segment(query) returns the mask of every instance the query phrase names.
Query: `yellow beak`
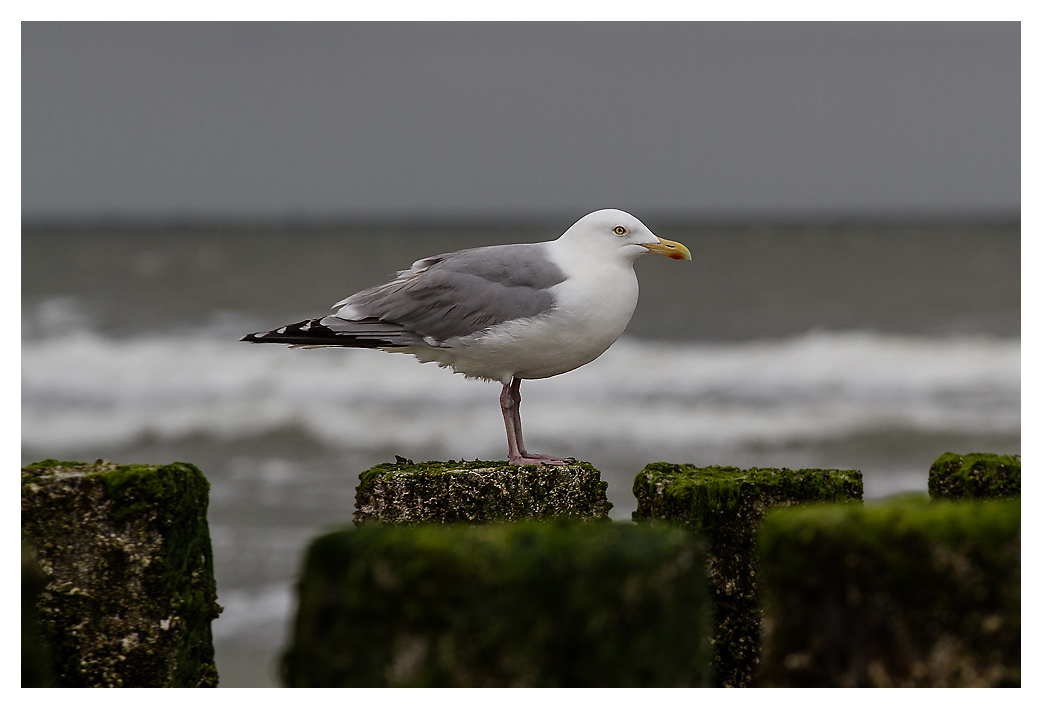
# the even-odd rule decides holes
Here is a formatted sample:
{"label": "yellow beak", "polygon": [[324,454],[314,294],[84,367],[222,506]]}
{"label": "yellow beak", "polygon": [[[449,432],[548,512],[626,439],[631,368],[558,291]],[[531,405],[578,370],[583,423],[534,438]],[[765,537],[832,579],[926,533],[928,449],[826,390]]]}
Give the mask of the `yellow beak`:
{"label": "yellow beak", "polygon": [[651,253],[667,256],[676,260],[686,260],[691,261],[691,254],[687,247],[677,242],[663,239],[657,237],[658,242],[641,244],[644,247]]}

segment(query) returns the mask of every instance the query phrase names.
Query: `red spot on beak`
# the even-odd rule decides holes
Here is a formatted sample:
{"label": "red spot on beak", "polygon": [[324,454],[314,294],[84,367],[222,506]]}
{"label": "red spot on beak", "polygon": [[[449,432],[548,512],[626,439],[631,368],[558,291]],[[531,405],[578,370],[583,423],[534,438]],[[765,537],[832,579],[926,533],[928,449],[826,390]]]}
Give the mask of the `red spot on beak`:
{"label": "red spot on beak", "polygon": [[679,253],[672,253],[668,255],[671,259],[678,260],[682,260],[684,259],[684,255]]}

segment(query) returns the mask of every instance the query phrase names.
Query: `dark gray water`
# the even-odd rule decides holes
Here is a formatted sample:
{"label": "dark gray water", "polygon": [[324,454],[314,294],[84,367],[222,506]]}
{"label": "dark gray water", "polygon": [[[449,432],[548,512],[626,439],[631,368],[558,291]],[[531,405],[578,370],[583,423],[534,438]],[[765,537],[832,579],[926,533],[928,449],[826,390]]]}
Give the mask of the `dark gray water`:
{"label": "dark gray water", "polygon": [[[1016,223],[911,225],[650,225],[660,236],[686,243],[694,253],[692,265],[645,257],[637,262],[642,297],[627,334],[655,340],[728,341],[786,337],[817,329],[929,335],[980,333],[1012,338],[1020,335],[1020,226]],[[344,296],[377,283],[421,257],[484,244],[528,242],[557,238],[563,225],[518,227],[382,227],[174,229],[27,229],[23,236],[23,307],[30,309],[59,295],[77,299],[98,332],[113,335],[169,331],[176,327],[195,328],[229,313],[266,322],[320,313]]]}
{"label": "dark gray water", "polygon": [[[246,332],[325,313],[332,303],[428,255],[481,244],[554,239],[566,225],[498,228],[470,226],[223,229],[35,229],[23,233],[22,462],[47,458],[198,464],[212,482],[210,519],[223,615],[214,625],[222,685],[266,685],[293,605],[290,589],[305,543],[326,526],[350,521],[359,471],[398,455],[413,458],[502,458],[506,449],[495,384],[470,381],[405,356],[373,352],[287,349],[238,343]],[[526,439],[534,449],[588,459],[602,470],[617,519],[630,519],[633,477],[647,461],[861,469],[869,498],[926,488],[927,468],[945,450],[1020,453],[1020,228],[1018,224],[651,225],[656,234],[690,246],[693,264],[645,256],[637,262],[641,300],[625,337],[597,361],[574,372],[523,386]]]}

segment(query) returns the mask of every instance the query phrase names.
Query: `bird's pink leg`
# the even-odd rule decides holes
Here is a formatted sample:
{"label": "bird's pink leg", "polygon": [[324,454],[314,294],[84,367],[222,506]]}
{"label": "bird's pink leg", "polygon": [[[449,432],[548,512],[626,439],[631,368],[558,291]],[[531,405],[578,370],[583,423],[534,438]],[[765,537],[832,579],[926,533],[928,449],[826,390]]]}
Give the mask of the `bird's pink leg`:
{"label": "bird's pink leg", "polygon": [[509,451],[508,458],[510,463],[516,465],[565,465],[577,462],[575,458],[561,458],[540,454],[531,454],[526,452],[523,440],[520,413],[520,405],[521,401],[520,388],[521,379],[514,377],[509,385],[504,385],[500,398],[500,402],[506,429]]}
{"label": "bird's pink leg", "polygon": [[510,385],[504,385],[500,397],[501,410],[504,418],[509,451],[509,462],[514,463],[521,457],[518,442],[517,433],[519,428],[515,423],[518,413],[518,406],[513,398]]}

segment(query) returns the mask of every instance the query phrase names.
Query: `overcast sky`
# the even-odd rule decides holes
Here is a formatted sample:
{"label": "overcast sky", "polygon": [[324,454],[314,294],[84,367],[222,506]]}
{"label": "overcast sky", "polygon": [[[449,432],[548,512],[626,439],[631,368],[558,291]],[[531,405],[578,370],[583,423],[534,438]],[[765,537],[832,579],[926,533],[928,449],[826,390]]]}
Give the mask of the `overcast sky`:
{"label": "overcast sky", "polygon": [[214,24],[24,23],[22,33],[22,206],[24,219],[205,219],[574,216],[605,206],[664,216],[1017,214],[1020,204],[1020,27],[1015,23],[972,24],[484,23]]}

